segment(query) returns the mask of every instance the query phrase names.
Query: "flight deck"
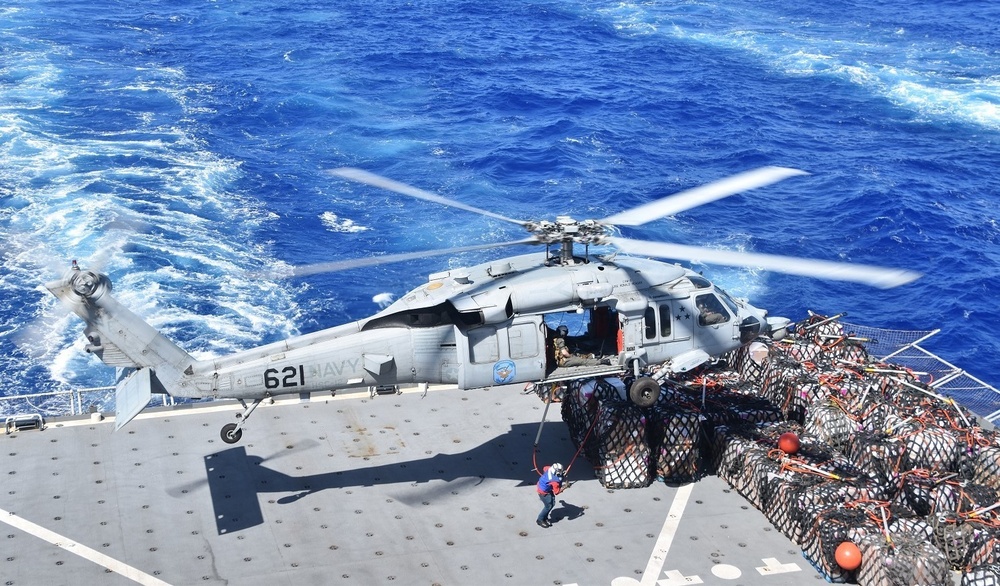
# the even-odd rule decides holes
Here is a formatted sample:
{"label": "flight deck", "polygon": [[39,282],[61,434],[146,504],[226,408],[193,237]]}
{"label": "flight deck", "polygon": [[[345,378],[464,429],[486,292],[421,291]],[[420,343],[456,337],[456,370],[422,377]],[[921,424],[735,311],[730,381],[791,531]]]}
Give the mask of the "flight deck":
{"label": "flight deck", "polygon": [[[593,466],[577,452],[557,409],[548,410],[536,454],[533,448],[546,405],[518,385],[466,391],[450,388],[409,388],[396,395],[345,394],[304,397],[261,406],[238,444],[222,443],[217,429],[241,409],[229,402],[149,410],[117,433],[112,422],[84,417],[48,420],[45,430],[23,430],[6,435],[1,456],[6,474],[0,505],[4,544],[0,575],[7,586],[43,584],[239,584],[243,585],[364,584],[416,584],[605,585],[760,584],[788,586],[823,582],[796,546],[730,486],[713,475],[681,486],[658,482],[641,489],[607,489],[596,479]],[[539,468],[556,460],[569,466],[570,488],[558,496],[551,529],[534,524],[541,505],[535,491],[535,454]]]}

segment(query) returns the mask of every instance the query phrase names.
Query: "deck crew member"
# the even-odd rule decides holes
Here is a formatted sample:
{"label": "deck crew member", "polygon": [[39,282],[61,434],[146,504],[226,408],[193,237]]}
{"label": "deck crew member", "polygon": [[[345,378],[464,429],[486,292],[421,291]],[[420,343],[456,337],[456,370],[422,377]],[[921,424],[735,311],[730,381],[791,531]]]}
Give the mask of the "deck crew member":
{"label": "deck crew member", "polygon": [[543,504],[543,508],[539,514],[536,521],[538,525],[544,528],[550,527],[549,515],[555,504],[555,495],[557,495],[562,491],[563,476],[565,472],[563,466],[559,463],[553,463],[551,466],[545,467],[536,487],[539,497]]}

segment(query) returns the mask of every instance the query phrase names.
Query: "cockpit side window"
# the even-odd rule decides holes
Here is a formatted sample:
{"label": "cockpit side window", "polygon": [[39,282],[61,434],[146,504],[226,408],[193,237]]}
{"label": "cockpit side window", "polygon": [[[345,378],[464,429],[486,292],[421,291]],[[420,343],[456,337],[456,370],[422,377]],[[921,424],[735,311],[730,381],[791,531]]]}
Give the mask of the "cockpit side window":
{"label": "cockpit side window", "polygon": [[699,310],[699,314],[698,321],[701,326],[708,326],[728,322],[730,319],[730,315],[723,306],[721,302],[715,295],[709,294],[704,294],[696,297],[696,304]]}

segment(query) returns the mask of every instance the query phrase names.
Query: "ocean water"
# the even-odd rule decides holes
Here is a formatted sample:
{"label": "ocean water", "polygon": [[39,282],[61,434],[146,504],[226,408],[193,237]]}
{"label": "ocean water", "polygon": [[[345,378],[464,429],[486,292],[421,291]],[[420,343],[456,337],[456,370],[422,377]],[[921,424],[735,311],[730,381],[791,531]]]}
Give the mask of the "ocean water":
{"label": "ocean water", "polygon": [[82,352],[82,324],[42,288],[76,260],[109,273],[119,298],[198,357],[217,355],[364,317],[438,271],[528,250],[484,251],[290,280],[281,276],[288,265],[518,239],[517,226],[345,182],[323,171],[354,165],[504,215],[523,219],[598,218],[692,186],[767,164],[800,168],[811,173],[623,232],[628,237],[909,268],[925,273],[921,280],[891,291],[732,267],[695,265],[724,288],[778,314],[801,320],[808,310],[849,314],[849,321],[890,328],[943,330],[925,346],[990,383],[1000,384],[998,169],[1000,165],[1000,5],[962,2],[730,0],[643,2],[549,0],[496,3],[443,0],[242,1],[0,1],[0,395],[108,385],[113,373]]}

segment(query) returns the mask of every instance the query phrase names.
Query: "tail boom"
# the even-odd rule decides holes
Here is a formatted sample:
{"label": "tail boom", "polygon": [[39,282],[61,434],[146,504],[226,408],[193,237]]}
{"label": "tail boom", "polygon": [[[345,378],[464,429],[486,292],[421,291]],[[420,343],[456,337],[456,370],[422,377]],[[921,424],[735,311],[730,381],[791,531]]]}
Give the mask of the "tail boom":
{"label": "tail boom", "polygon": [[177,396],[201,396],[188,379],[196,362],[190,355],[116,300],[111,294],[111,281],[103,274],[81,270],[74,261],[73,269],[61,280],[48,283],[46,287],[70,309],[86,322],[85,332],[88,342],[86,350],[110,366],[134,370],[118,382],[116,392],[116,429],[122,427],[146,406],[152,393],[164,393]]}

